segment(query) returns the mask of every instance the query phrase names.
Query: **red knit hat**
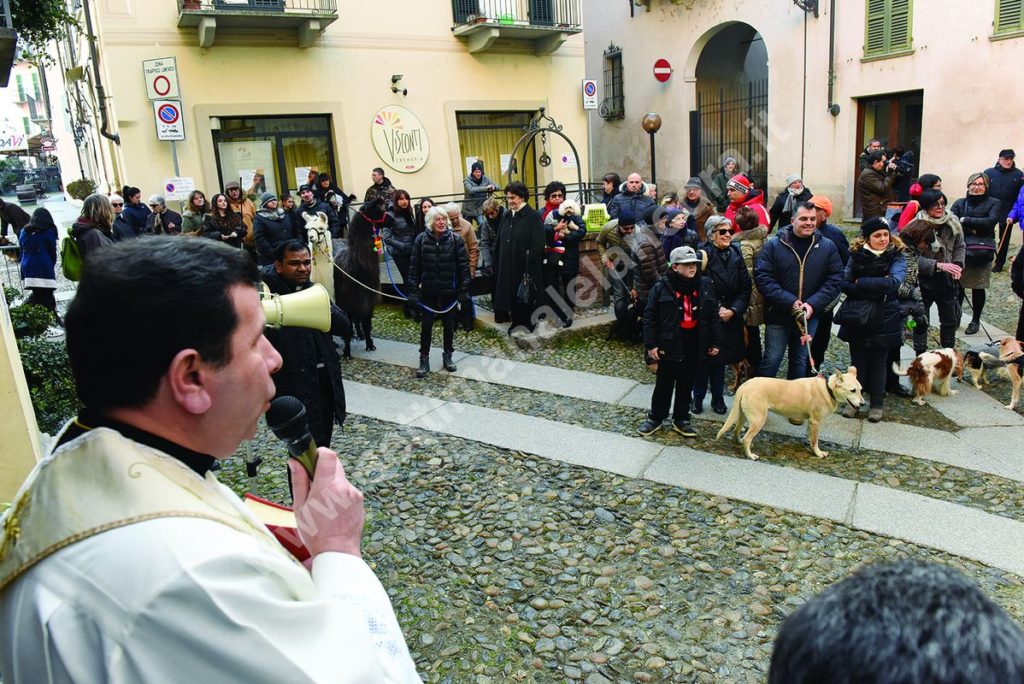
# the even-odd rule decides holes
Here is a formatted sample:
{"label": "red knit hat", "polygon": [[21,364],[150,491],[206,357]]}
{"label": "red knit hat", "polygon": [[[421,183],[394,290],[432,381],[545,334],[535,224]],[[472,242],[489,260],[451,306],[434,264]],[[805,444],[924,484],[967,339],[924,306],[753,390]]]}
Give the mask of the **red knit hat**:
{"label": "red knit hat", "polygon": [[727,189],[734,190],[746,194],[750,191],[753,186],[750,180],[745,175],[737,174],[732,177],[727,183]]}

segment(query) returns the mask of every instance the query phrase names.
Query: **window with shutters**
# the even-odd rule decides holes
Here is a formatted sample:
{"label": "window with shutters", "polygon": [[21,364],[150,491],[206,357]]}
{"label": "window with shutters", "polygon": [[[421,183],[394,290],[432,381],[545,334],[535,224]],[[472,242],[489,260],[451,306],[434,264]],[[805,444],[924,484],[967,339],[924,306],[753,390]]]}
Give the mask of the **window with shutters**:
{"label": "window with shutters", "polygon": [[16,74],[16,84],[18,96],[18,102],[25,102],[25,96],[24,85],[21,74]]}
{"label": "window with shutters", "polygon": [[[866,0],[866,23],[864,49],[865,58],[885,56],[909,52],[912,48],[912,0]],[[1020,0],[1015,0],[1019,4]]]}
{"label": "window with shutters", "polygon": [[995,35],[1024,32],[1024,0],[996,0],[995,25]]}

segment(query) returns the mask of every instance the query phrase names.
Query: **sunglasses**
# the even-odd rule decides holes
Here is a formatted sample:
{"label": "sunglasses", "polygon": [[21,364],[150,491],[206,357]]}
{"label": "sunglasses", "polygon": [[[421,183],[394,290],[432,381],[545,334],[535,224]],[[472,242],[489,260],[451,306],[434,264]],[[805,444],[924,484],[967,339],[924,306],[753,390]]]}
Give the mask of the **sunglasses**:
{"label": "sunglasses", "polygon": [[117,207],[123,207],[125,203],[121,202],[114,202],[113,201],[112,206]]}
{"label": "sunglasses", "polygon": [[714,234],[717,235],[731,234],[731,229],[717,229],[711,232]]}
{"label": "sunglasses", "polygon": [[565,195],[562,193],[552,193],[549,197],[553,199],[557,198],[564,199]]}

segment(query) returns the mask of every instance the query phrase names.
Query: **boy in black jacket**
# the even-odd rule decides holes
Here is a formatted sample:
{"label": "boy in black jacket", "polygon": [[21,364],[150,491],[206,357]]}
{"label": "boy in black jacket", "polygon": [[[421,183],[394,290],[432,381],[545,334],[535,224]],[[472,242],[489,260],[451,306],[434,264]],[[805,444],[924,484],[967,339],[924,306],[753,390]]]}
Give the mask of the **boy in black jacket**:
{"label": "boy in black jacket", "polygon": [[690,399],[697,364],[719,353],[721,333],[717,315],[717,303],[710,280],[700,275],[699,270],[701,259],[692,247],[684,246],[673,250],[670,256],[670,270],[655,283],[649,295],[643,317],[643,338],[648,360],[657,364],[657,378],[652,397],[651,411],[637,430],[646,437],[657,430],[668,416],[674,389],[675,401],[672,413],[673,429],[684,437],[697,437],[690,423]]}

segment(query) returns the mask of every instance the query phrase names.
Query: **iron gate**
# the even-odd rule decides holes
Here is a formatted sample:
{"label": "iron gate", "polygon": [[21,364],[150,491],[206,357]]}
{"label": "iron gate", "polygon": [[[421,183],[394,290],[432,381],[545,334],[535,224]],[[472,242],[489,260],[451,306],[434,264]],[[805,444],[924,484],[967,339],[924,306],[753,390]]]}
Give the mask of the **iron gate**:
{"label": "iron gate", "polygon": [[691,173],[701,177],[707,183],[721,168],[725,157],[737,158],[740,173],[746,173],[752,182],[763,191],[767,191],[768,79],[763,79],[732,88],[721,86],[697,91],[697,110],[691,113],[690,127],[691,151]]}

